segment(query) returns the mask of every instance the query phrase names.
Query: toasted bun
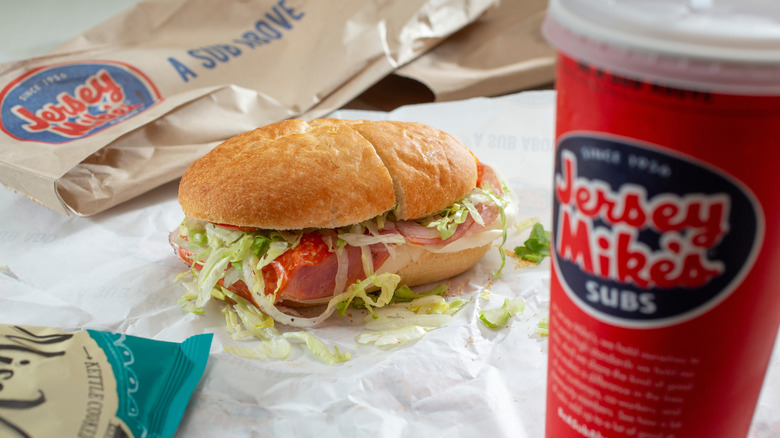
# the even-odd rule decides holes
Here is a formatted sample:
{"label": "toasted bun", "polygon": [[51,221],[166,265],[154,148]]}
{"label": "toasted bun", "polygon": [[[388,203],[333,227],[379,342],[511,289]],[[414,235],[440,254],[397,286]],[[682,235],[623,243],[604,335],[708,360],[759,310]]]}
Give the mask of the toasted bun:
{"label": "toasted bun", "polygon": [[439,281],[459,275],[469,269],[481,259],[490,247],[492,245],[485,245],[485,246],[466,249],[456,252],[438,253],[423,251],[417,259],[409,263],[397,272],[401,277],[401,283],[410,286],[422,285]]}
{"label": "toasted bun", "polygon": [[318,119],[309,123],[299,120],[288,120],[265,126],[229,139],[190,166],[182,178],[179,188],[179,201],[186,216],[216,223],[272,229],[334,228],[361,222],[393,209],[398,219],[413,219],[433,214],[464,196],[474,188],[477,178],[476,159],[462,144],[449,134],[419,123]]}

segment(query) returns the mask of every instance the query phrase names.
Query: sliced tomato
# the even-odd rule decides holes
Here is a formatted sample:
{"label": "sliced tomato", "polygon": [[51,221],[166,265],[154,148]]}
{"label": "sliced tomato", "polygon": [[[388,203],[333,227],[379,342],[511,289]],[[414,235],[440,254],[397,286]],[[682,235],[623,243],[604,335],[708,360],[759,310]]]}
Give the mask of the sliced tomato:
{"label": "sliced tomato", "polygon": [[[193,266],[199,271],[203,265],[203,261],[197,260],[195,259],[196,255],[180,246],[176,246],[177,251],[180,258],[187,264]],[[185,240],[189,240],[187,236],[179,236]]]}
{"label": "sliced tomato", "polygon": [[179,256],[183,261],[189,265],[192,265],[194,261],[194,254],[181,247],[178,247],[178,252]]}
{"label": "sliced tomato", "polygon": [[476,187],[482,188],[483,181],[482,181],[484,174],[485,170],[485,166],[480,162],[477,162],[477,176]]}
{"label": "sliced tomato", "polygon": [[478,175],[476,187],[481,188],[485,188],[486,185],[489,185],[494,194],[501,196],[503,195],[503,191],[500,179],[492,168],[478,161],[477,166],[477,173]]}

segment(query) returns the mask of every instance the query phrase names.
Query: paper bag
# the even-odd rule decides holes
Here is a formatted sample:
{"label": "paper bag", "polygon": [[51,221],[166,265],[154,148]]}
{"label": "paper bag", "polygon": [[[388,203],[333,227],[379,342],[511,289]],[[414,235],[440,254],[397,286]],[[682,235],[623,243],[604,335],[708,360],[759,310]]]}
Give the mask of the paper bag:
{"label": "paper bag", "polygon": [[475,22],[458,31],[440,44],[411,62],[401,67],[364,92],[347,106],[355,108],[389,111],[404,104],[461,100],[473,97],[496,96],[541,87],[551,88],[554,79],[555,51],[545,40],[541,33],[541,26],[547,7],[547,0],[505,1],[491,8]]}
{"label": "paper bag", "polygon": [[90,216],[179,177],[190,163],[223,139],[258,126],[290,117],[315,118],[340,107],[388,73],[405,64],[480,16],[496,0],[417,0],[368,2],[361,0],[343,0],[335,3],[310,0],[261,0],[218,2],[207,0],[149,0],[91,30],[47,56],[0,65],[0,182],[58,212]]}

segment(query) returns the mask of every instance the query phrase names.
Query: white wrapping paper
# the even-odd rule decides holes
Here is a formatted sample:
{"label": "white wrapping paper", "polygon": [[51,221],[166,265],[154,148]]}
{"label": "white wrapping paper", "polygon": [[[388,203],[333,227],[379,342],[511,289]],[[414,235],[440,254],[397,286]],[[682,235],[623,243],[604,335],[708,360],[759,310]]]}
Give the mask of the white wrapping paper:
{"label": "white wrapping paper", "polygon": [[[209,304],[205,317],[185,313],[175,304],[183,289],[171,282],[184,267],[167,244],[167,235],[184,217],[176,200],[177,184],[173,182],[93,217],[64,217],[7,190],[0,191],[0,287],[0,322],[72,328],[94,328],[177,342],[191,335],[210,331],[215,335],[208,367],[190,403],[177,435],[183,437],[245,436],[280,437],[418,437],[422,436],[535,438],[543,437],[547,341],[534,332],[540,319],[548,314],[549,259],[535,267],[517,268],[514,259],[508,259],[502,279],[489,282],[488,275],[500,265],[497,252],[491,251],[475,268],[449,282],[451,290],[474,299],[456,315],[453,321],[409,345],[387,349],[357,344],[354,337],[363,331],[358,310],[343,318],[334,317],[312,331],[329,345],[351,353],[351,361],[333,366],[325,365],[296,343],[287,361],[250,360],[223,352],[226,345],[249,346],[253,343],[230,340],[217,301]],[[520,201],[520,219],[539,218],[546,228],[550,228],[554,106],[554,92],[531,92],[495,98],[404,107],[391,113],[341,111],[332,115],[339,117],[422,121],[445,130],[460,138],[483,161],[493,165],[505,176]],[[780,436],[780,362],[775,354],[761,397],[750,438],[767,438]],[[499,307],[504,298],[520,296],[527,300],[527,309],[500,329],[489,329],[476,319],[479,309]],[[513,248],[525,240],[525,233],[512,233],[507,248]]]}

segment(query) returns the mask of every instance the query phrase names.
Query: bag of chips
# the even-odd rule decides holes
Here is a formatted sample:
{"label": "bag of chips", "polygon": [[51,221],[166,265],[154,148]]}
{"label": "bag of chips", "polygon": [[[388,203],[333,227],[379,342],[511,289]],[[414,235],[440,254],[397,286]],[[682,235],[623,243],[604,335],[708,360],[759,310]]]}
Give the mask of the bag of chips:
{"label": "bag of chips", "polygon": [[92,330],[67,331],[51,328],[0,324],[0,437],[171,437],[177,429],[189,399],[203,374],[208,358],[212,334],[194,335],[181,343],[160,341],[117,333]]}

